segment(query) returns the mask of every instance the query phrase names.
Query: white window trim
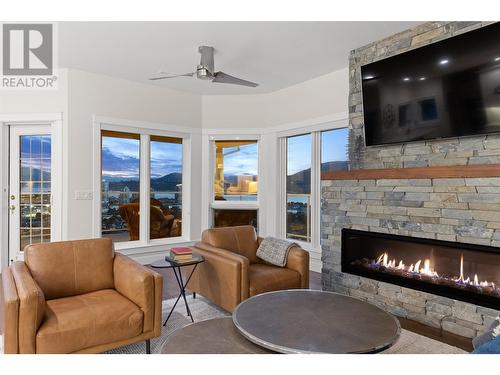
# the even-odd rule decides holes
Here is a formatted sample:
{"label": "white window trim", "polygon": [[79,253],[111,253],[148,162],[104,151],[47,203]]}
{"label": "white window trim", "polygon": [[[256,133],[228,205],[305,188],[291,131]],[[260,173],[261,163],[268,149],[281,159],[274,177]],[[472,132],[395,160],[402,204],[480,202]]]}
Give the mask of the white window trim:
{"label": "white window trim", "polygon": [[9,264],[8,253],[9,246],[8,241],[8,228],[9,218],[8,211],[9,173],[9,125],[45,125],[49,124],[51,127],[52,147],[54,156],[52,160],[52,190],[53,198],[51,211],[54,213],[54,227],[50,234],[53,241],[63,240],[65,236],[64,224],[63,215],[66,204],[63,187],[64,176],[63,175],[63,160],[65,159],[63,145],[63,113],[34,113],[32,114],[4,114],[0,115],[0,149],[2,150],[0,154],[0,180],[1,184],[0,205],[1,210],[0,219],[0,268],[5,267]]}
{"label": "white window trim", "polygon": [[[233,129],[232,131],[221,131],[216,133],[208,134],[208,140],[209,160],[208,164],[209,170],[208,186],[206,190],[205,196],[208,203],[205,213],[206,217],[204,229],[209,228],[213,226],[213,217],[212,210],[217,209],[254,210],[257,210],[258,217],[257,221],[259,232],[263,218],[263,214],[259,203],[261,194],[260,190],[263,165],[260,161],[262,155],[261,138],[261,134],[243,132],[239,134],[235,134]],[[256,201],[217,201],[214,199],[215,167],[215,141],[226,141],[228,140],[256,141],[258,145],[258,164],[257,168],[259,188]]]}
{"label": "white window trim", "polygon": [[286,238],[286,188],[287,166],[287,138],[300,135],[311,134],[311,243],[294,239],[300,246],[309,251],[317,253],[321,253],[321,133],[324,131],[346,128],[348,127],[348,118],[343,118],[338,120],[334,121],[317,124],[305,127],[281,131],[277,133],[278,138],[279,158],[278,170],[280,174],[278,182],[278,192],[279,206],[277,218],[278,235],[282,238]]}
{"label": "white window trim", "polygon": [[93,125],[93,141],[94,149],[93,170],[94,174],[93,189],[93,237],[101,238],[101,130],[117,131],[140,134],[140,186],[141,192],[149,192],[149,181],[148,177],[150,166],[150,136],[154,135],[179,138],[183,138],[182,185],[182,236],[160,239],[149,239],[149,208],[148,200],[140,199],[140,210],[145,213],[140,217],[140,240],[115,243],[115,250],[121,250],[147,248],[155,248],[159,246],[190,242],[191,204],[191,136],[193,129],[185,127],[166,124],[120,119],[98,116],[94,116]]}

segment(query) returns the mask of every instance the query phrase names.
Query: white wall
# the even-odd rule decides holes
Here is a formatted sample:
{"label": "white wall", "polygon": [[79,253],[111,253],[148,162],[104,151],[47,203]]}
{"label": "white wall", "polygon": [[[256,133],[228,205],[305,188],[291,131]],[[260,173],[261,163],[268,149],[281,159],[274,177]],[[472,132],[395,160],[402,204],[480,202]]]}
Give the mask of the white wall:
{"label": "white wall", "polygon": [[299,122],[347,111],[349,83],[348,68],[344,68],[320,77],[280,90],[266,94],[248,95],[215,95],[203,97],[203,129],[250,128],[268,128],[279,125]]}
{"label": "white wall", "polygon": [[[68,186],[69,195],[68,210],[68,238],[75,239],[92,237],[92,201],[74,199],[74,194],[76,190],[93,191],[93,158],[96,150],[93,150],[93,115],[139,121],[143,121],[185,126],[201,129],[201,100],[200,96],[153,86],[85,72],[77,70],[69,70],[69,115]],[[196,187],[201,185],[196,178],[199,174],[193,171],[193,193],[198,197],[201,193],[196,191]],[[194,234],[198,228],[193,228]]]}

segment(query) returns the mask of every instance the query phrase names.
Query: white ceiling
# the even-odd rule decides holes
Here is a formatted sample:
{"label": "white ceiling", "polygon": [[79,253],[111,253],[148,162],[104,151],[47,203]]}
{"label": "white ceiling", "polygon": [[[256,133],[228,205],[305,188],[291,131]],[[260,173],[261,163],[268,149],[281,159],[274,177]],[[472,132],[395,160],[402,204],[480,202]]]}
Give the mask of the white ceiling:
{"label": "white ceiling", "polygon": [[[61,22],[59,26],[59,67],[67,67],[200,94],[244,94],[270,92],[290,86],[328,73],[347,66],[350,50],[414,26],[420,22]],[[197,48],[201,44],[215,47],[215,71],[221,70],[228,74],[259,83],[258,87],[254,88],[225,84],[218,84],[187,77],[152,82],[147,79],[161,70],[174,73],[185,73],[194,71],[200,58]]]}

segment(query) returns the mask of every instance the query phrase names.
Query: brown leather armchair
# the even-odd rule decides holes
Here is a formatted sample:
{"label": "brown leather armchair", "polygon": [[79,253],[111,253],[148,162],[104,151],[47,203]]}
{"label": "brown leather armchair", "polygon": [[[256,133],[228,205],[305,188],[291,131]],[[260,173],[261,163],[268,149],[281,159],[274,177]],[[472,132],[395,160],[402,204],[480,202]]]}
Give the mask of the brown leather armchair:
{"label": "brown leather armchair", "polygon": [[146,351],[150,351],[149,339],[161,335],[162,276],[121,254],[114,253],[110,238],[35,244],[25,247],[25,262],[15,262],[1,273],[4,293],[4,353],[95,353],[146,340]]}
{"label": "brown leather armchair", "polygon": [[188,288],[195,292],[200,294],[230,312],[242,301],[252,296],[266,292],[279,290],[309,287],[309,253],[296,245],[290,249],[287,260],[286,267],[279,267],[268,263],[257,258],[256,251],[262,239],[257,237],[254,226],[238,226],[209,229],[204,231],[202,235],[202,241],[196,244],[193,250],[197,253],[204,256],[206,261],[200,264],[188,284]]}

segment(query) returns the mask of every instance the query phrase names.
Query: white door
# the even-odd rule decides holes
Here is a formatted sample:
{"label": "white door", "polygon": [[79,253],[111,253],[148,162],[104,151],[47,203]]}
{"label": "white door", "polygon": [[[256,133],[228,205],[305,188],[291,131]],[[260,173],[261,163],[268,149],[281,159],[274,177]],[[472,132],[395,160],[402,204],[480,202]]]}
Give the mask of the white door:
{"label": "white door", "polygon": [[52,214],[52,163],[53,159],[51,125],[36,124],[38,125],[12,125],[8,128],[10,133],[9,184],[9,257],[11,261],[24,259],[23,250],[26,245],[34,243],[47,242],[51,241],[54,218]]}

